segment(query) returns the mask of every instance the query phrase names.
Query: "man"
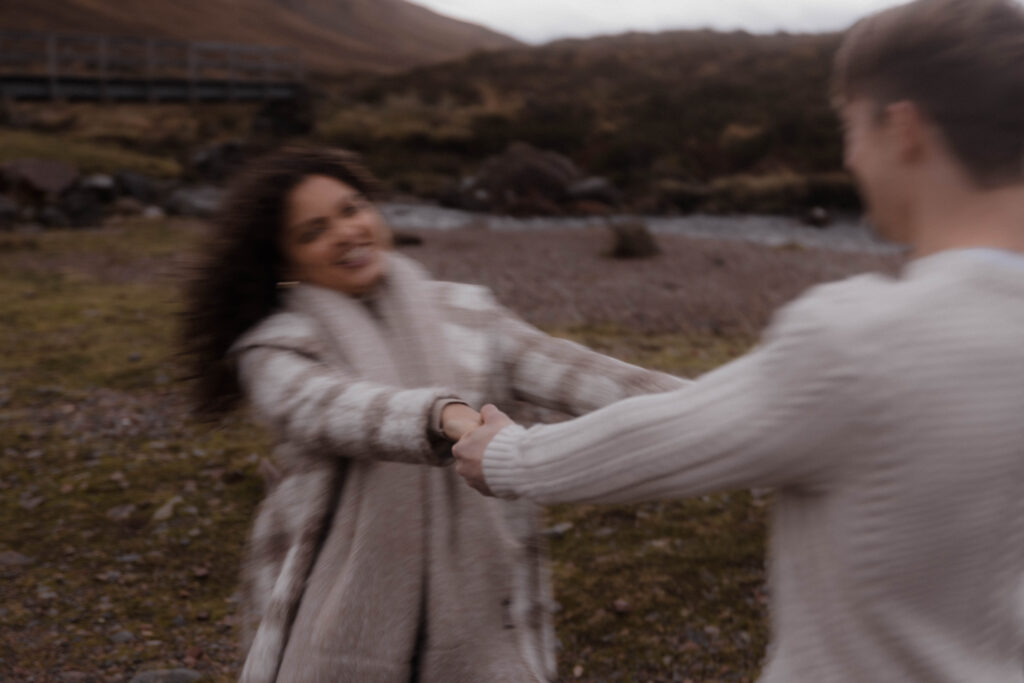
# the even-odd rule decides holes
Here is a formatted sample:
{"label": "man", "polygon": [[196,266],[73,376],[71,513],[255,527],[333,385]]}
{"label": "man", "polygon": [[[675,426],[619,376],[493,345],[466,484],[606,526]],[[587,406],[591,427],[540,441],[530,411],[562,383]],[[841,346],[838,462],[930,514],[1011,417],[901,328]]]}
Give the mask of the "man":
{"label": "man", "polygon": [[524,430],[490,405],[483,410],[484,424],[457,444],[458,469],[476,487],[500,496],[526,496],[542,502],[633,502],[696,495],[718,490],[772,486],[778,490],[772,525],[770,570],[773,636],[763,683],[880,682],[995,683],[1024,681],[1024,258],[1024,9],[1014,0],[920,0],[869,17],[850,29],[837,56],[834,78],[836,104],[844,124],[846,163],[857,179],[879,233],[909,246],[912,260],[898,279],[867,275],[814,289],[778,313],[759,348],[676,392],[630,399],[569,422]]}

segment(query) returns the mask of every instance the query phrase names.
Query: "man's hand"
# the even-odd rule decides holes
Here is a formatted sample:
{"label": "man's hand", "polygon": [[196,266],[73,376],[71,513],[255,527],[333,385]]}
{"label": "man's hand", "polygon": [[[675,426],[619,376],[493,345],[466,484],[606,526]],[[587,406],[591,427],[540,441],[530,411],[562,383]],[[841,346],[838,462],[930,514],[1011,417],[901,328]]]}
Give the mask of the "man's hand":
{"label": "man's hand", "polygon": [[459,403],[452,403],[443,408],[441,414],[441,428],[446,438],[454,442],[458,441],[465,435],[482,424],[481,418],[478,412],[467,405]]}
{"label": "man's hand", "polygon": [[487,447],[496,434],[507,426],[514,424],[512,420],[493,405],[488,404],[481,409],[480,414],[483,422],[481,426],[463,436],[453,448],[453,453],[456,459],[456,470],[466,481],[470,486],[485,495],[493,495],[484,480],[483,465],[483,457]]}

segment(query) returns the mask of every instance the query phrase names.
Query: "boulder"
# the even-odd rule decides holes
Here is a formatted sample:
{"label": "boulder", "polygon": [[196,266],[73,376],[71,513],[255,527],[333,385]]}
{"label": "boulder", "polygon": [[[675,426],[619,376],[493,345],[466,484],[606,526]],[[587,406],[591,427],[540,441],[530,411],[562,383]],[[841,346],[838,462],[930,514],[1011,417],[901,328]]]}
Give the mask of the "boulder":
{"label": "boulder", "polygon": [[56,206],[52,205],[46,205],[39,210],[36,217],[37,221],[44,226],[50,228],[64,228],[71,227],[72,223],[68,216]]}
{"label": "boulder", "polygon": [[187,167],[188,175],[193,178],[208,183],[222,183],[252,155],[254,151],[238,140],[227,140],[206,145],[194,151],[189,158]]}
{"label": "boulder", "polygon": [[70,226],[77,227],[95,227],[101,224],[106,213],[106,193],[92,189],[81,184],[62,194],[55,206],[67,219]]}
{"label": "boulder", "polygon": [[131,171],[119,171],[113,176],[118,188],[119,194],[135,199],[147,205],[156,202],[162,193],[159,183],[152,178],[144,174]]}
{"label": "boulder", "polygon": [[562,212],[572,198],[569,188],[585,178],[582,173],[568,158],[554,152],[541,150],[524,143],[513,143],[503,154],[486,159],[474,177],[464,180],[459,189],[459,201],[463,208],[518,214]]}
{"label": "boulder", "polygon": [[0,195],[0,229],[4,229],[12,227],[18,220],[21,212],[19,205],[13,198],[6,195]]}
{"label": "boulder", "polygon": [[807,225],[818,228],[826,228],[831,222],[831,215],[824,207],[816,206],[807,210],[803,217],[803,222]]}
{"label": "boulder", "polygon": [[0,168],[0,172],[5,186],[19,193],[25,194],[36,201],[58,196],[73,186],[79,177],[79,172],[73,165],[64,162],[42,159],[21,159],[6,163]]}
{"label": "boulder", "polygon": [[223,200],[224,190],[212,185],[198,185],[181,187],[172,192],[164,207],[168,214],[193,217],[210,217],[218,211]]}
{"label": "boulder", "polygon": [[77,184],[78,187],[96,196],[96,198],[105,203],[111,202],[119,195],[119,189],[114,177],[106,174],[92,174],[81,178]]}
{"label": "boulder", "polygon": [[614,222],[609,225],[612,235],[612,247],[608,255],[613,258],[621,259],[648,258],[657,255],[661,251],[646,225],[639,221],[627,221],[625,222]]}
{"label": "boulder", "polygon": [[592,202],[604,204],[610,207],[618,205],[621,199],[619,192],[607,178],[594,176],[582,179],[571,184],[567,189],[569,196],[577,202]]}

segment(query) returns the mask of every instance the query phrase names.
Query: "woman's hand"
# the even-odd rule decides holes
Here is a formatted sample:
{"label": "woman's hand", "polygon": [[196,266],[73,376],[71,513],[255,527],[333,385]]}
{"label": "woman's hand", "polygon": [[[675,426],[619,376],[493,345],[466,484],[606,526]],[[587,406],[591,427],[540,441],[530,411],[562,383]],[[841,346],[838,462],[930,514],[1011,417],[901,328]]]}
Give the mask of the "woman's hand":
{"label": "woman's hand", "polygon": [[453,403],[444,407],[441,413],[441,428],[446,438],[454,442],[458,441],[466,434],[472,431],[481,425],[482,421],[479,413],[467,405],[459,403]]}

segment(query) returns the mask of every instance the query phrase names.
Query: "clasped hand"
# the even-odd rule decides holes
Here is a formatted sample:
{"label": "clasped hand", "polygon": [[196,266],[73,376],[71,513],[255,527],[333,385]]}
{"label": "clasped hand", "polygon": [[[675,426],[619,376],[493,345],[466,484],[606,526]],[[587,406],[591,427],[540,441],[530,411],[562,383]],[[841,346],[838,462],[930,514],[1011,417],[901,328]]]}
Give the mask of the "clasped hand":
{"label": "clasped hand", "polygon": [[465,404],[450,404],[443,409],[441,416],[442,429],[447,437],[456,442],[453,448],[453,453],[456,459],[456,470],[470,486],[485,495],[492,495],[484,480],[483,467],[483,457],[487,447],[497,433],[513,422],[510,418],[493,405],[485,405],[479,413]]}

